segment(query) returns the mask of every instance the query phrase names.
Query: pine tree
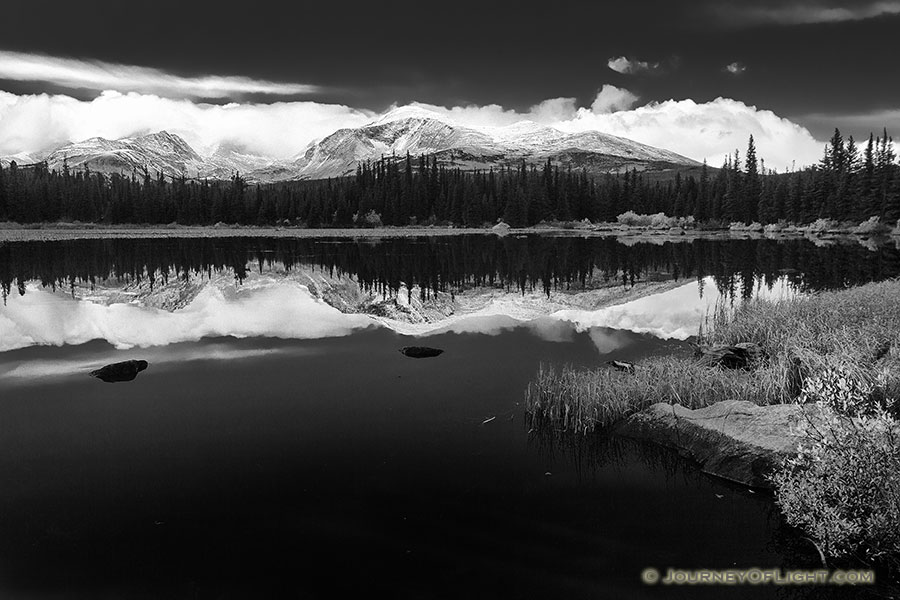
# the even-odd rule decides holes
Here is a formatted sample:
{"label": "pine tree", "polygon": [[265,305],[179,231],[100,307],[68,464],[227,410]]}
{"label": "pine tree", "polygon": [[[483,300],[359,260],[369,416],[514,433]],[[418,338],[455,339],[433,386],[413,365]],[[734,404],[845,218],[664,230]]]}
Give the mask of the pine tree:
{"label": "pine tree", "polygon": [[0,166],[0,220],[8,220],[7,194],[4,170],[1,163]]}
{"label": "pine tree", "polygon": [[745,159],[745,171],[742,184],[743,191],[742,198],[743,206],[742,217],[748,224],[759,220],[758,210],[761,199],[761,193],[762,189],[758,169],[756,150],[753,136],[750,134],[747,152]]}
{"label": "pine tree", "polygon": [[710,216],[709,205],[709,199],[710,187],[708,166],[705,158],[701,168],[699,187],[694,208],[694,216],[697,221],[704,221]]}

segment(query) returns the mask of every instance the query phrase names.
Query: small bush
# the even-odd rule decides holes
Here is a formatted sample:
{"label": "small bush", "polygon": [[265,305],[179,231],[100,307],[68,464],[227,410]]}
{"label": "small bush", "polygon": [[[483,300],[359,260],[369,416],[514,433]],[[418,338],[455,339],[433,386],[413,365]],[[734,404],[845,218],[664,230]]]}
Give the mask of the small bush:
{"label": "small bush", "polygon": [[860,558],[896,564],[900,553],[900,424],[882,409],[874,408],[865,416],[853,417],[843,415],[832,407],[853,402],[848,398],[834,397],[820,404],[819,416],[800,424],[799,431],[804,437],[796,456],[785,460],[782,468],[772,476],[777,501],[789,524],[802,528],[817,542],[824,553],[833,557],[855,555]]}
{"label": "small bush", "polygon": [[375,212],[374,209],[369,211],[361,217],[358,212],[353,215],[353,222],[357,227],[378,228],[383,227],[382,219],[380,214]]}
{"label": "small bush", "polygon": [[886,224],[882,224],[879,217],[873,216],[852,229],[852,233],[859,235],[876,235],[888,233],[890,231],[890,227]]}
{"label": "small bush", "polygon": [[734,231],[760,232],[764,230],[764,228],[759,222],[755,222],[748,224],[741,222],[732,222],[729,226],[729,230]]}
{"label": "small bush", "polygon": [[633,211],[628,211],[617,216],[617,222],[623,225],[635,227],[645,227],[655,229],[669,229],[675,227],[689,228],[694,226],[694,220],[693,216],[685,217],[669,217],[663,213],[659,213],[647,215],[634,213]]}
{"label": "small bush", "polygon": [[803,228],[805,231],[813,233],[819,233],[834,230],[838,228],[838,224],[835,220],[820,218]]}

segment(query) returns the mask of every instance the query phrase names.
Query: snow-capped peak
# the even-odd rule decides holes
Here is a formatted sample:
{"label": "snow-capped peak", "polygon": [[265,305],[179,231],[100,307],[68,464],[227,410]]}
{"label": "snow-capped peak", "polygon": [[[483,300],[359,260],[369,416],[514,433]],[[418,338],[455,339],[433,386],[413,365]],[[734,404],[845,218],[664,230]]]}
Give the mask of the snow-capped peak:
{"label": "snow-capped peak", "polygon": [[416,104],[411,104],[393,108],[376,120],[371,123],[371,125],[380,125],[396,121],[409,119],[432,120],[443,122],[449,124],[453,124],[452,120],[443,114]]}

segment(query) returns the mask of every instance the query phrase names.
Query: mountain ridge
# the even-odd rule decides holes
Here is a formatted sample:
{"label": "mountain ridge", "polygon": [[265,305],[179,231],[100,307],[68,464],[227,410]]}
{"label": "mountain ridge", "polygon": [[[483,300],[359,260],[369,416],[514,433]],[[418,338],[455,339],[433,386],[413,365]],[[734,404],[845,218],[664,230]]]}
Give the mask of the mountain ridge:
{"label": "mountain ridge", "polygon": [[279,160],[247,152],[238,142],[223,142],[202,156],[180,136],[165,130],[112,140],[100,137],[64,144],[43,156],[50,169],[90,170],[97,172],[156,176],[225,179],[239,172],[250,182],[270,182],[320,179],[352,175],[360,162],[380,160],[383,156],[429,155],[445,166],[467,170],[483,170],[528,164],[538,165],[550,161],[564,168],[584,169],[592,174],[618,173],[631,169],[656,172],[698,167],[698,162],[673,152],[597,131],[569,133],[531,121],[521,121],[510,125],[476,127],[461,125],[445,115],[418,106],[411,105],[397,108],[361,127],[340,129],[310,144],[293,159]]}

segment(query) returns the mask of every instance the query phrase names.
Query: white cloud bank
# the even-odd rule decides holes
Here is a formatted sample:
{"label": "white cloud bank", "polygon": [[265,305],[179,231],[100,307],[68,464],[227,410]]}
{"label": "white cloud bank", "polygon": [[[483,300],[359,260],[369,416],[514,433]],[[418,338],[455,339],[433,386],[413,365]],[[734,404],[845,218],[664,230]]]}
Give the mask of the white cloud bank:
{"label": "white cloud bank", "polygon": [[[96,136],[114,139],[163,129],[181,135],[202,154],[222,143],[238,143],[251,153],[282,159],[294,156],[314,140],[322,138],[340,128],[360,126],[380,117],[374,112],[341,105],[302,101],[214,105],[138,93],[105,92],[93,100],[84,101],[63,95],[17,95],[0,91],[0,156],[38,152]],[[526,111],[512,111],[496,104],[447,107],[419,104],[459,124],[478,127],[503,126],[529,119],[567,132],[600,131],[673,151],[699,161],[706,158],[712,166],[719,166],[727,154],[746,148],[748,136],[753,134],[759,153],[769,167],[781,169],[815,163],[820,157],[825,143],[815,140],[806,128],[765,110],[723,97],[702,104],[687,100],[672,100],[635,107],[638,97],[628,90],[605,84],[598,92],[590,107],[580,107],[574,98],[550,98]]]}
{"label": "white cloud bank", "polygon": [[97,136],[116,139],[136,134],[164,130],[181,135],[201,153],[221,143],[235,142],[243,145],[252,152],[277,158],[285,158],[295,154],[311,141],[329,134],[342,127],[355,127],[370,121],[375,113],[345,106],[304,101],[280,102],[265,104],[250,103],[217,105],[165,98],[156,95],[107,91],[91,101],[83,101],[64,95],[17,95],[0,91],[0,156],[23,152],[32,153],[52,148],[70,141],[78,141]]}
{"label": "white cloud bank", "polygon": [[179,97],[210,98],[228,98],[241,94],[297,95],[314,93],[322,90],[318,86],[293,83],[281,83],[236,76],[215,76],[187,77],[174,75],[158,69],[97,61],[90,61],[0,50],[0,79],[48,83],[71,89],[131,91]]}

